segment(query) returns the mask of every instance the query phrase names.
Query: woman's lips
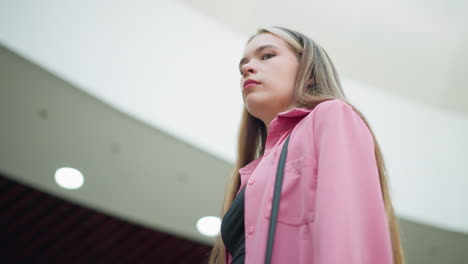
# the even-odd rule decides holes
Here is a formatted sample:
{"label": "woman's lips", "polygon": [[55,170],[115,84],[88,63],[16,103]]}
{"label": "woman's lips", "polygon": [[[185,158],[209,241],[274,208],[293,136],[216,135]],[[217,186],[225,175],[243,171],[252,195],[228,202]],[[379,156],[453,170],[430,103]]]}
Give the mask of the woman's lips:
{"label": "woman's lips", "polygon": [[251,87],[259,84],[257,83],[251,83],[247,84],[244,88],[244,90],[246,90]]}

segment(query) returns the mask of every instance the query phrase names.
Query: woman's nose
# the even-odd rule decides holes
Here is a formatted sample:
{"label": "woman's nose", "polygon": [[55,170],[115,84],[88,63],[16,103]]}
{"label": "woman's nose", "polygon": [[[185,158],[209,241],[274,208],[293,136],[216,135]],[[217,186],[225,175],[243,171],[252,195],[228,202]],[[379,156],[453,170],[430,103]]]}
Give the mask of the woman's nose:
{"label": "woman's nose", "polygon": [[248,72],[250,73],[254,73],[255,71],[255,70],[252,66],[245,64],[247,65],[243,65],[242,70],[244,77],[246,77]]}

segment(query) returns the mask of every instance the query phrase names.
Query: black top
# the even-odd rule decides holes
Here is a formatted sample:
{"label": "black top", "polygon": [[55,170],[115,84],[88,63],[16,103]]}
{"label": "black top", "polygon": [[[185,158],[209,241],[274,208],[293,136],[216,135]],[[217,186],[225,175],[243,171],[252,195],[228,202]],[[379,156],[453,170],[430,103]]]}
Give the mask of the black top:
{"label": "black top", "polygon": [[233,258],[231,264],[244,264],[245,258],[245,249],[244,216],[244,194],[246,186],[245,184],[244,186],[240,191],[233,201],[231,206],[224,216],[222,220],[221,227],[221,234],[224,244],[226,248],[231,254]]}

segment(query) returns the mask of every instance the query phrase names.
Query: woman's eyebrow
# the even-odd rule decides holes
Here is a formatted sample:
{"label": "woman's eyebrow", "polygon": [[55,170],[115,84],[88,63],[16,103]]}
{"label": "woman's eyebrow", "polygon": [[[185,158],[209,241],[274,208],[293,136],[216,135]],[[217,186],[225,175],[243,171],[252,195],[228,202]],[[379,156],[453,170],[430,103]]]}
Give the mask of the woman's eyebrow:
{"label": "woman's eyebrow", "polygon": [[[259,53],[263,50],[267,48],[272,48],[277,49],[277,47],[273,45],[265,45],[258,47],[254,52],[254,54],[258,54]],[[248,58],[244,57],[240,60],[239,65],[239,70],[243,64],[246,63],[247,59]]]}

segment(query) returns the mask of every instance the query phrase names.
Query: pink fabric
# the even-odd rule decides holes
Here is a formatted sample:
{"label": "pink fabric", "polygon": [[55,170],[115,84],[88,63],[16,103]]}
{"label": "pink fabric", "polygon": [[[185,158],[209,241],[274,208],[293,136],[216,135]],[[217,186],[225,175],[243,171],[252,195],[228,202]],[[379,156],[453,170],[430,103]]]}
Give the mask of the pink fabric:
{"label": "pink fabric", "polygon": [[[276,171],[282,147],[287,136],[291,133],[281,195],[272,260],[272,264],[283,264],[288,263],[303,264],[392,264],[391,240],[381,191],[372,135],[361,118],[349,105],[338,99],[321,102],[313,110],[302,108],[296,108],[279,114],[270,124],[264,156],[259,157],[240,169],[241,189],[246,183],[245,200],[245,264],[257,264],[264,263]],[[227,250],[226,264],[232,263],[232,257]]]}

